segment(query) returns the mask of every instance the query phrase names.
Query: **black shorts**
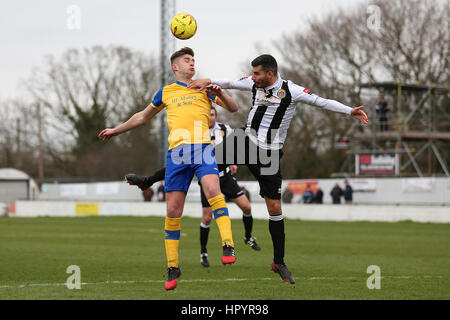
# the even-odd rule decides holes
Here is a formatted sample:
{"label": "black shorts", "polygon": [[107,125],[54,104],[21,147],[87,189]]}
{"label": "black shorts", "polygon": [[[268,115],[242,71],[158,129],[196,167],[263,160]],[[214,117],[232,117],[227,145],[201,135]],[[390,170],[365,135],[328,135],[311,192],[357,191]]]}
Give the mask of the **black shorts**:
{"label": "black shorts", "polygon": [[280,168],[278,168],[278,171],[274,174],[269,175],[261,174],[261,170],[264,166],[256,164],[247,164],[247,166],[255,178],[258,182],[260,187],[260,193],[259,191],[260,196],[264,198],[266,197],[270,199],[279,200],[281,199],[281,194],[282,178]]}
{"label": "black shorts", "polygon": [[[222,193],[225,197],[227,201],[230,200],[234,199],[242,195],[243,195],[243,191],[232,174],[228,173],[225,173],[224,175],[219,178],[220,184],[220,188]],[[201,200],[202,206],[203,208],[210,207],[210,205],[203,191],[203,189],[200,183],[199,183],[201,191]]]}
{"label": "black shorts", "polygon": [[[271,199],[280,200],[281,196],[282,174],[281,176],[280,162],[283,154],[282,150],[264,150],[254,144],[247,136],[245,140],[234,138],[233,134],[226,137],[223,142],[215,147],[216,160],[218,165],[225,164],[230,165],[234,164],[239,165],[245,164],[258,182],[260,187],[260,196]],[[230,150],[234,153],[231,157],[229,154]]]}

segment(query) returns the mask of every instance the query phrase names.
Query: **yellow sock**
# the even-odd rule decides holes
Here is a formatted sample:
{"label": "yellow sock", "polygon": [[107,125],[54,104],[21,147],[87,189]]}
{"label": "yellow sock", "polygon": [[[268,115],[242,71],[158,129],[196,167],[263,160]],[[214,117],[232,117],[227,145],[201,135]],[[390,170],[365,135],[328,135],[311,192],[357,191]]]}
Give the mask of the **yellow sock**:
{"label": "yellow sock", "polygon": [[181,218],[173,218],[165,217],[165,244],[166,254],[168,265],[168,267],[178,267],[179,262],[178,259],[178,249],[179,245],[180,233]]}
{"label": "yellow sock", "polygon": [[218,196],[208,199],[208,201],[211,206],[215,220],[216,220],[222,240],[222,245],[229,245],[234,247],[234,244],[232,238],[231,221],[229,217],[228,209],[225,202],[223,195],[219,194]]}

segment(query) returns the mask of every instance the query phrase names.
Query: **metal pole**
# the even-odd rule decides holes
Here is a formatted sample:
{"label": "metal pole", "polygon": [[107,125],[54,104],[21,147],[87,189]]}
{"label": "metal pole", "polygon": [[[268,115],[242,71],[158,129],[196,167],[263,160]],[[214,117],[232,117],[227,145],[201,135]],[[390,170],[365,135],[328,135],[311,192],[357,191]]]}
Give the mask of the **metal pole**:
{"label": "metal pole", "polygon": [[437,148],[434,144],[435,143],[431,143],[431,147],[435,155],[439,162],[447,177],[449,177],[450,175],[445,163],[440,154]]}
{"label": "metal pole", "polygon": [[[175,8],[175,0],[160,0],[161,19],[160,32],[160,71],[161,69],[160,77],[161,87],[162,87],[168,84],[170,76],[169,75],[170,70],[169,67],[169,50],[172,50],[171,45],[173,41],[170,32],[170,20],[174,14]],[[169,134],[166,119],[166,112],[164,109],[160,114],[160,123],[159,146],[159,164],[160,168],[165,167],[166,153],[168,149],[168,136]]]}
{"label": "metal pole", "polygon": [[419,177],[423,177],[423,174],[419,166],[415,160],[413,155],[412,155],[410,150],[407,144],[404,141],[403,145],[405,149],[406,150],[411,162],[416,170],[417,173]]}
{"label": "metal pole", "polygon": [[395,154],[395,175],[398,176],[399,176],[400,172],[399,156],[399,154],[397,151]]}
{"label": "metal pole", "polygon": [[16,121],[16,128],[17,132],[16,135],[17,153],[17,167],[20,168],[22,167],[22,159],[21,140],[21,123],[20,118],[17,118]]}
{"label": "metal pole", "polygon": [[360,175],[360,169],[359,158],[359,154],[355,154],[355,175],[358,176]]}
{"label": "metal pole", "polygon": [[39,180],[43,181],[44,177],[44,168],[43,149],[42,128],[42,119],[40,107],[40,105],[38,102],[37,107],[38,128],[39,149],[39,155],[38,172]]}

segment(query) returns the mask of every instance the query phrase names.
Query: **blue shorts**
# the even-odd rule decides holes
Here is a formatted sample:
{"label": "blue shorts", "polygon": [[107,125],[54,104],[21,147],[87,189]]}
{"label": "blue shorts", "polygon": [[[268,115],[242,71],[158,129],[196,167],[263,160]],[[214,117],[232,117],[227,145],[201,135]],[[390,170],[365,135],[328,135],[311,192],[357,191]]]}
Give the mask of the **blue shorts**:
{"label": "blue shorts", "polygon": [[165,192],[172,191],[183,191],[187,193],[193,177],[195,173],[199,181],[204,176],[210,174],[219,175],[219,171],[216,163],[214,149],[212,144],[182,144],[168,151],[166,160],[165,183]]}

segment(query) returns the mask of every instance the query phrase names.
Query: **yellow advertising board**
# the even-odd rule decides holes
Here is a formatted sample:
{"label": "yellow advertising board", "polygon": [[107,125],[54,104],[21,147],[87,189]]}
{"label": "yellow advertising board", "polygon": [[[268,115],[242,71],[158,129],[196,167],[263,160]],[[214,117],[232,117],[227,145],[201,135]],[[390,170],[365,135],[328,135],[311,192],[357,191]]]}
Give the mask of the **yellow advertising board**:
{"label": "yellow advertising board", "polygon": [[76,215],[88,215],[97,216],[99,212],[99,204],[97,203],[76,203],[76,209],[75,207]]}

